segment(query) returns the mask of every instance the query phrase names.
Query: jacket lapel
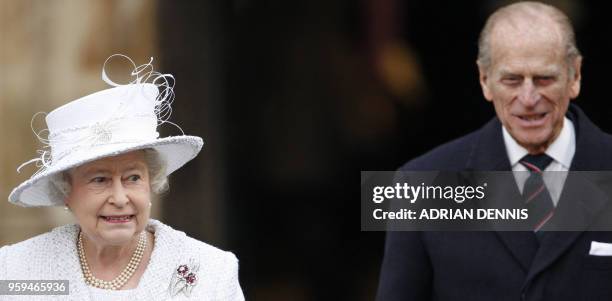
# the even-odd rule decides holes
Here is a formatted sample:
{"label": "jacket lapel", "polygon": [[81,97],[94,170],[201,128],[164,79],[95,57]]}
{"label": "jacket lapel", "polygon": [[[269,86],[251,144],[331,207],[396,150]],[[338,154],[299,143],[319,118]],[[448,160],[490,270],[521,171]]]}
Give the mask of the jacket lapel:
{"label": "jacket lapel", "polygon": [[511,169],[509,160],[506,152],[502,134],[501,124],[497,118],[494,118],[486,124],[480,131],[477,142],[473,145],[466,163],[466,170],[479,171],[508,171]]}
{"label": "jacket lapel", "polygon": [[[576,223],[577,231],[555,232],[547,232],[539,245],[534,235],[528,231],[519,232],[511,231],[496,231],[497,236],[528,274],[526,283],[548,267],[567,251],[575,240],[589,227],[589,222],[593,222],[598,213],[610,201],[605,193],[596,194],[597,188],[593,186],[587,195],[583,190],[591,183],[584,183],[570,174],[560,199],[555,218],[566,221],[573,219]],[[572,161],[570,171],[587,171],[608,170],[612,169],[612,160],[603,155],[612,153],[612,149],[606,149],[603,140],[608,139],[603,132],[593,124],[577,106],[571,104],[568,110],[567,117],[573,122],[576,132],[576,152]],[[510,171],[511,169],[502,135],[501,124],[498,119],[494,118],[481,129],[478,140],[472,148],[466,167],[467,171]],[[518,194],[518,189],[514,189],[514,194]],[[583,225],[577,229],[577,224]]]}
{"label": "jacket lapel", "polygon": [[[141,279],[138,289],[138,300],[163,300],[172,299],[169,288],[173,273],[179,265],[187,263],[185,247],[185,233],[176,231],[156,220],[150,219],[147,228],[155,233],[155,245],[149,263],[145,272]],[[175,298],[180,299],[183,293]]]}
{"label": "jacket lapel", "polygon": [[[472,148],[466,167],[467,170],[478,171],[510,171],[511,167],[505,147],[502,134],[501,124],[497,118],[494,118],[482,128],[477,142]],[[529,271],[538,248],[538,243],[533,233],[521,231],[496,231],[497,236],[517,261],[525,272]],[[503,193],[513,199],[521,196],[514,182],[510,182],[511,185],[500,185],[504,191]],[[513,177],[503,177],[510,179],[514,181]],[[498,199],[494,197],[491,199]]]}
{"label": "jacket lapel", "polygon": [[70,300],[89,300],[90,298],[81,268],[79,259],[76,248],[78,234],[80,230],[79,226],[75,225],[65,225],[52,230],[53,240],[57,242],[49,250],[49,254],[60,254],[54,260],[54,264],[65,267],[63,268],[54,269],[57,274],[55,279],[69,280],[69,292]]}
{"label": "jacket lapel", "polygon": [[553,231],[544,233],[538,250],[528,275],[526,283],[530,281],[539,273],[543,271],[566,252],[580,235],[595,221],[597,216],[607,204],[608,200],[608,196],[594,184],[590,182],[581,175],[572,176],[571,173],[566,180],[563,195],[558,204],[554,218],[548,223],[555,223],[559,226],[559,230],[570,229],[577,231]]}
{"label": "jacket lapel", "polygon": [[[597,216],[609,201],[609,197],[595,185],[587,180],[581,174],[574,175],[570,173],[565,183],[562,195],[557,207],[555,216],[550,222],[562,221],[565,226],[578,231],[549,232],[545,233],[542,239],[541,244],[528,275],[526,283],[530,281],[539,273],[543,271],[553,263],[568,250],[576,239],[595,221]],[[590,171],[605,170],[612,160],[605,158],[603,154],[609,154],[610,150],[604,148],[604,135],[586,116],[577,106],[571,104],[567,116],[574,124],[576,131],[576,152],[572,161],[570,171]]]}

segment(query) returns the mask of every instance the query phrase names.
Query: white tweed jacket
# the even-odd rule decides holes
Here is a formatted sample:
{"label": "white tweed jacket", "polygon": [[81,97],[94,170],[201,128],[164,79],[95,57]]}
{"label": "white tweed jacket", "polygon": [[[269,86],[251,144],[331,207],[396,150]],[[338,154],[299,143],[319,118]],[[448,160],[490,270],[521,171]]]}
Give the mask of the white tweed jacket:
{"label": "white tweed jacket", "polygon": [[[67,225],[56,228],[51,231],[16,244],[0,248],[0,280],[69,280],[69,295],[57,296],[41,296],[37,295],[17,296],[0,296],[0,300],[170,300],[221,300],[225,301],[244,300],[243,294],[238,281],[238,262],[234,254],[220,250],[212,246],[189,237],[183,232],[176,230],[152,218],[146,228],[155,234],[155,245],[147,268],[136,289],[115,291],[97,289],[86,285],[82,274],[76,249],[77,236],[79,229],[79,225]],[[181,264],[189,264],[190,260],[200,265],[196,274],[197,281],[188,297],[182,290],[173,296],[169,289],[174,273]]]}

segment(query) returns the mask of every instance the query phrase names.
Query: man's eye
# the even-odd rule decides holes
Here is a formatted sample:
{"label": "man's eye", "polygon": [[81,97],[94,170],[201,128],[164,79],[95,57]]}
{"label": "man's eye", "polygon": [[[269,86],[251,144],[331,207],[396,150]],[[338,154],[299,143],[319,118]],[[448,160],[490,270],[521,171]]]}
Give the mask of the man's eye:
{"label": "man's eye", "polygon": [[536,84],[541,85],[548,85],[554,82],[555,78],[556,77],[550,76],[545,76],[541,77],[537,77],[535,78]]}
{"label": "man's eye", "polygon": [[520,83],[521,79],[517,77],[508,77],[506,78],[502,78],[502,83],[506,84],[507,85],[515,85]]}

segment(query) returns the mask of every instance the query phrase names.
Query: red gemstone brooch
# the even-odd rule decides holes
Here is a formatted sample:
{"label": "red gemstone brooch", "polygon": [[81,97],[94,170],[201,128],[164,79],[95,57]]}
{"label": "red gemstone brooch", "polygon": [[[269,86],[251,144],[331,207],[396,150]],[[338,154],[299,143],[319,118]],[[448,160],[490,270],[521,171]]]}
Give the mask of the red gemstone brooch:
{"label": "red gemstone brooch", "polygon": [[176,296],[181,291],[188,297],[189,297],[193,288],[197,283],[198,279],[197,277],[197,273],[199,269],[199,264],[194,262],[193,260],[190,260],[188,264],[182,264],[177,267],[174,272],[169,289],[172,296]]}

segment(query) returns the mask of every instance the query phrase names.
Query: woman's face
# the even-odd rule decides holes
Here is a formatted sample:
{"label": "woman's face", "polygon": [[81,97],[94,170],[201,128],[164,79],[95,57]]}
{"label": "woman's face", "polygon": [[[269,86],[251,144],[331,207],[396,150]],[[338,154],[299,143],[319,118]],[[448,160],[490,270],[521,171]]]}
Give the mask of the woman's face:
{"label": "woman's face", "polygon": [[145,160],[143,151],[135,151],[126,154],[105,158],[82,165],[72,170],[69,174],[69,180],[72,186],[71,191],[66,200],[66,204],[73,212],[85,235],[91,240],[102,245],[120,246],[131,242],[146,226],[150,213],[150,201],[151,197],[148,168]]}

